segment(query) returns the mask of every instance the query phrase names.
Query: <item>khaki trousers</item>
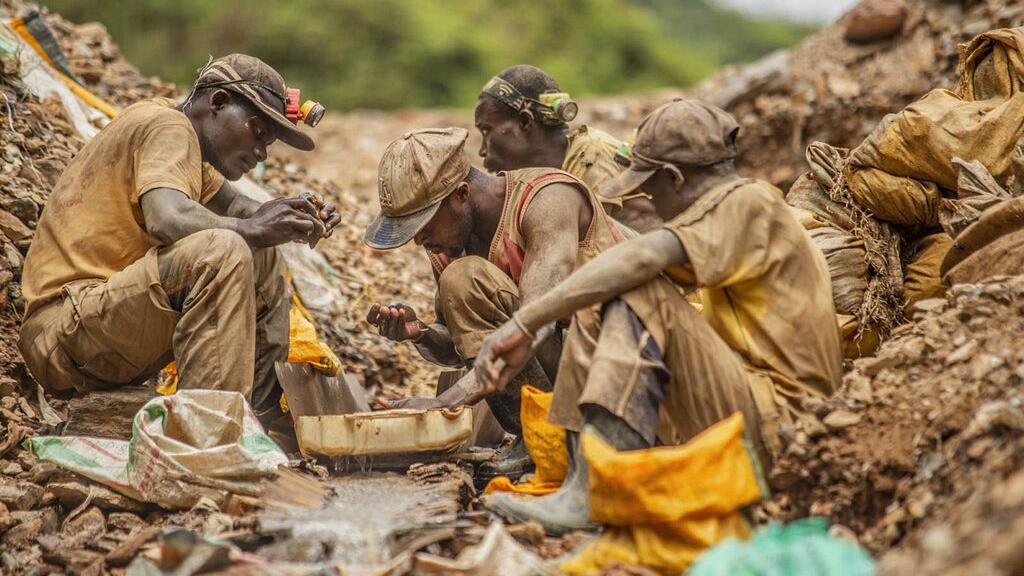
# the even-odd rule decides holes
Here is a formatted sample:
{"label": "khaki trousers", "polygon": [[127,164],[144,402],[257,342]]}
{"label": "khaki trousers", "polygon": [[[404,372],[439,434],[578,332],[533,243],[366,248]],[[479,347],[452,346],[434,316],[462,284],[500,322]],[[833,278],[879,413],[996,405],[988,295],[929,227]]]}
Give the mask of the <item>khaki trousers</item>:
{"label": "khaki trousers", "polygon": [[[457,351],[468,367],[479,352],[486,337],[510,319],[520,305],[519,288],[510,277],[486,259],[476,256],[466,256],[454,260],[445,268],[438,280],[438,311],[445,322]],[[525,382],[523,378],[514,378],[505,391],[488,397],[487,401],[492,413],[506,431],[517,435],[521,433],[520,410],[521,386],[527,383],[543,390],[550,390],[549,382]],[[546,374],[549,381],[553,381],[556,373],[561,345],[560,335],[556,335],[536,352],[536,357],[544,374],[539,374],[541,381]]]}
{"label": "khaki trousers", "polygon": [[590,320],[586,310],[575,317],[566,340],[549,419],[553,423],[579,432],[583,423],[579,407],[588,404],[597,405],[621,418],[650,442],[654,437],[659,406],[664,408],[677,432],[679,441],[686,441],[737,411],[743,414],[749,436],[763,464],[770,467],[776,447],[779,418],[770,380],[748,370],[740,356],[728,346],[680,292],[659,279],[605,306],[598,321]]}
{"label": "khaki trousers", "polygon": [[253,251],[238,234],[225,230],[205,230],[189,236],[169,246],[151,249],[145,256],[104,282],[87,280],[66,284],[60,298],[35,311],[23,324],[19,346],[32,375],[47,389],[84,391],[141,383],[155,375],[172,359],[177,362],[181,388],[202,388],[241,391],[259,415],[273,410],[281,393],[273,368],[275,361],[286,361],[288,350],[290,291],[283,259],[276,247]]}

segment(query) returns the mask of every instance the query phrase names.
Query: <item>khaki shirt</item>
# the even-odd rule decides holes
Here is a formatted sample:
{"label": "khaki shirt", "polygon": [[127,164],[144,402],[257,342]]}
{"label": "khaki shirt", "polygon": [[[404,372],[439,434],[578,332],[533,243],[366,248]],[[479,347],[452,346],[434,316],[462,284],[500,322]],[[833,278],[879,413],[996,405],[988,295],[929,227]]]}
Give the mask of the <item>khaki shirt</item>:
{"label": "khaki shirt", "polygon": [[665,273],[676,282],[701,288],[704,317],[731,348],[739,353],[754,371],[764,373],[775,382],[777,391],[792,400],[811,394],[830,396],[841,382],[842,349],[832,297],[830,277],[825,259],[784,201],[780,190],[767,183],[750,178],[715,189],[664,226],[679,238],[690,260],[690,266],[668,268]]}
{"label": "khaki shirt", "polygon": [[174,101],[155,98],[138,103],[123,111],[79,152],[58,180],[42,215],[24,266],[23,289],[27,304],[26,315],[30,315],[43,304],[58,297],[64,284],[83,279],[105,280],[142,257],[158,242],[147,233],[139,200],[144,193],[157,188],[174,188],[205,205],[223,185],[224,178],[210,166],[202,162],[198,138],[190,122],[184,114],[173,109]]}

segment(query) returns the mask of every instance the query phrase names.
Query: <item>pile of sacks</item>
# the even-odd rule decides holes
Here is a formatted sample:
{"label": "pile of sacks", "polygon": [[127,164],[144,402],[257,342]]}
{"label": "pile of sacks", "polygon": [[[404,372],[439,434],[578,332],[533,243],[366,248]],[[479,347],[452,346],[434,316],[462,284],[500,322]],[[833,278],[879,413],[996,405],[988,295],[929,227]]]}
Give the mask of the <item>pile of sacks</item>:
{"label": "pile of sacks", "polygon": [[1024,238],[1016,235],[1024,225],[1024,199],[1016,200],[1024,191],[1024,152],[1020,149],[1024,130],[1024,27],[989,31],[960,46],[960,85],[957,91],[934,90],[895,114],[887,115],[861,144],[851,151],[816,142],[806,148],[810,171],[797,179],[786,198],[826,258],[832,278],[833,296],[849,358],[871,353],[918,301],[941,295],[950,283],[975,282],[991,275],[1019,273],[1024,259],[1015,248]]}

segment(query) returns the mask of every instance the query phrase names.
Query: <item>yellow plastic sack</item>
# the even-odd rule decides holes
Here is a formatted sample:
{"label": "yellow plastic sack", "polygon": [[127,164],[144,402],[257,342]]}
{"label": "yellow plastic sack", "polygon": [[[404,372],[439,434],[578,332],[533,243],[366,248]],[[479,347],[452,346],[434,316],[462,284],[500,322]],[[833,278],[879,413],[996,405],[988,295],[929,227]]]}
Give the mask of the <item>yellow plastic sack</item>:
{"label": "yellow plastic sack", "polygon": [[851,194],[856,201],[878,219],[898,225],[927,228],[937,226],[939,222],[939,209],[943,197],[934,183],[921,181],[906,177],[892,175],[880,169],[864,167],[852,170],[848,177]]}
{"label": "yellow plastic sack", "polygon": [[511,479],[503,476],[492,479],[485,488],[486,494],[498,491],[534,495],[543,495],[557,491],[567,475],[568,458],[564,428],[548,422],[548,415],[553,396],[551,392],[545,392],[528,385],[521,388],[521,419],[523,431],[523,439],[528,451],[536,466],[535,474],[525,482],[515,485]]}
{"label": "yellow plastic sack", "polygon": [[[301,303],[296,294],[293,295],[289,318],[290,329],[288,362],[307,362],[323,373],[333,376],[338,374],[341,369],[340,361],[328,345],[319,339],[311,316]],[[165,369],[168,376],[156,389],[157,393],[163,395],[171,395],[177,391],[178,381],[178,376],[175,363],[171,362]],[[281,400],[282,408],[287,412],[287,406],[282,395]]]}
{"label": "yellow plastic sack", "polygon": [[1019,28],[993,30],[977,36],[969,42],[959,46],[960,58],[960,93],[965,100],[982,100],[992,98],[1008,98],[1024,89],[1024,58],[1021,53],[1024,46],[1024,28]]}
{"label": "yellow plastic sack", "polygon": [[597,574],[609,562],[646,566],[666,574],[680,574],[706,549],[727,538],[748,538],[750,530],[739,510],[768,493],[757,471],[744,435],[743,417],[737,413],[708,429],[682,446],[662,447],[619,453],[594,433],[584,433],[581,442],[589,467],[591,520],[610,527],[559,568],[570,574]]}
{"label": "yellow plastic sack", "polygon": [[946,255],[952,246],[953,240],[945,233],[937,233],[925,237],[919,240],[913,248],[913,258],[906,266],[904,274],[904,293],[906,300],[905,311],[908,315],[912,313],[914,304],[919,301],[944,295],[946,288],[942,281],[941,266]]}
{"label": "yellow plastic sack", "polygon": [[848,359],[855,359],[873,354],[880,344],[881,340],[878,335],[877,331],[870,327],[862,331],[856,316],[847,314],[837,314],[837,322],[839,326],[844,355]]}

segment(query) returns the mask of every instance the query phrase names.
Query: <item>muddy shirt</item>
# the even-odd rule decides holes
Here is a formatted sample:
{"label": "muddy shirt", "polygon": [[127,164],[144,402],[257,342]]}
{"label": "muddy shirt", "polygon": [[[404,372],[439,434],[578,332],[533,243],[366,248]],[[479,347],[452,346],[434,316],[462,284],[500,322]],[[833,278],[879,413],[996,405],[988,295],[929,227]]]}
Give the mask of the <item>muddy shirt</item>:
{"label": "muddy shirt", "polygon": [[27,304],[26,315],[30,315],[43,304],[58,297],[64,285],[75,280],[90,279],[105,280],[142,257],[158,242],[147,233],[139,200],[144,193],[157,188],[169,188],[181,191],[197,202],[206,203],[214,196],[225,179],[201,159],[198,137],[186,115],[173,109],[174,101],[164,99],[142,101],[126,109],[82,148],[58,180],[42,215],[24,266],[23,289]]}
{"label": "muddy shirt", "polygon": [[[596,191],[600,184],[617,176],[626,168],[614,160],[616,151],[624,143],[608,133],[583,125],[572,131],[568,136],[568,142],[562,170],[571,174],[585,183],[592,190]],[[622,206],[622,198],[611,199],[600,197],[601,202],[611,212]]]}
{"label": "muddy shirt", "polygon": [[680,239],[688,255],[691,265],[666,269],[667,276],[681,284],[698,286],[701,290],[704,317],[729,346],[740,354],[751,367],[769,376],[776,385],[776,391],[792,400],[808,395],[830,395],[841,382],[842,351],[832,298],[829,272],[824,258],[784,201],[779,190],[767,183],[750,178],[716,188],[664,226]]}

